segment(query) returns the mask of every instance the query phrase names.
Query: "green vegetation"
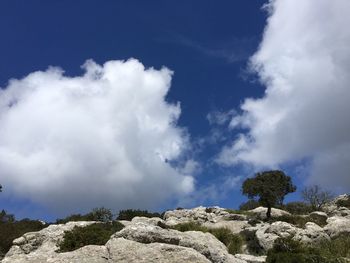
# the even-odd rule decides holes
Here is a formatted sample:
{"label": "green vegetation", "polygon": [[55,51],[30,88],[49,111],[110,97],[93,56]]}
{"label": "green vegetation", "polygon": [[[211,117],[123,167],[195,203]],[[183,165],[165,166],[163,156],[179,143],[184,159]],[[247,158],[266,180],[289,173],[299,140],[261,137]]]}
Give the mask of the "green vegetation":
{"label": "green vegetation", "polygon": [[0,259],[4,256],[12,246],[12,241],[17,238],[28,232],[38,231],[47,226],[36,220],[24,219],[16,222],[14,215],[8,214],[2,209],[0,221]]}
{"label": "green vegetation", "polygon": [[200,224],[192,222],[188,222],[190,223],[184,223],[176,225],[172,228],[182,232],[189,231],[199,231],[212,234],[219,240],[224,244],[225,244],[228,249],[229,254],[234,254],[241,253],[242,251],[243,239],[240,235],[236,235],[232,233],[229,229],[225,228],[208,228],[200,225]]}
{"label": "green vegetation", "polygon": [[144,217],[162,217],[161,214],[157,213],[148,212],[147,210],[140,210],[128,209],[126,210],[120,210],[117,220],[127,220],[131,221],[132,219],[133,218],[137,216]]}
{"label": "green vegetation", "polygon": [[281,208],[283,209],[294,215],[303,215],[308,214],[314,211],[311,205],[307,204],[303,202],[291,202],[286,204]]}
{"label": "green vegetation", "polygon": [[63,252],[72,251],[84,246],[89,245],[103,245],[109,240],[111,235],[121,230],[125,226],[120,223],[116,221],[111,222],[101,223],[95,223],[85,227],[76,227],[71,231],[66,231],[62,241],[59,245],[59,252]]}
{"label": "green vegetation", "polygon": [[347,262],[343,259],[350,256],[350,237],[346,236],[341,236],[329,241],[324,241],[319,244],[315,247],[302,245],[301,243],[295,241],[290,238],[278,239],[275,243],[273,248],[267,252],[267,258],[266,263],[308,263],[312,262],[323,263],[340,263]]}
{"label": "green vegetation", "polygon": [[343,207],[350,208],[350,196],[348,196],[347,199],[342,200],[338,200],[336,203],[338,207]]}
{"label": "green vegetation", "polygon": [[110,209],[109,209],[103,207],[99,208],[95,208],[90,212],[84,215],[78,214],[74,214],[67,217],[63,219],[57,219],[56,222],[58,224],[63,224],[72,221],[94,221],[105,222],[112,221],[113,219],[113,215]]}
{"label": "green vegetation", "polygon": [[266,214],[267,218],[271,218],[271,208],[276,205],[282,205],[285,195],[296,191],[296,186],[294,186],[291,180],[291,177],[287,176],[283,171],[276,170],[272,171],[267,171],[256,174],[254,178],[249,178],[244,181],[242,187],[242,193],[248,196],[248,198],[253,199],[256,197],[259,197],[259,203],[264,206],[268,208]]}

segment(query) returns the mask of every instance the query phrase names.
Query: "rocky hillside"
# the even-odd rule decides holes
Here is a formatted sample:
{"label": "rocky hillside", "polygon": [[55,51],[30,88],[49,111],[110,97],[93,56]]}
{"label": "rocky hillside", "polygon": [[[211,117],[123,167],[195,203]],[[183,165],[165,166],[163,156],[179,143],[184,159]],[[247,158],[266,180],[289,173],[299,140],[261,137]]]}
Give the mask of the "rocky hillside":
{"label": "rocky hillside", "polygon": [[[266,209],[261,207],[242,213],[228,210],[218,207],[186,209],[175,210],[166,212],[163,219],[157,218],[136,217],[129,221],[120,221],[125,227],[112,235],[105,245],[88,245],[70,252],[59,252],[59,244],[63,239],[66,231],[71,231],[76,226],[85,227],[95,222],[69,222],[65,224],[51,225],[37,232],[28,233],[13,241],[13,246],[2,261],[4,263],[17,263],[21,262],[40,263],[48,262],[53,263],[76,263],[87,262],[91,263],[124,262],[174,262],[253,263],[266,261],[266,253],[272,249],[277,240],[288,239],[310,247],[316,247],[323,242],[330,241],[339,236],[350,237],[350,212],[349,208],[337,205],[338,200],[347,200],[349,196],[343,195],[328,204],[320,211],[301,216],[294,216],[283,210],[273,209],[272,214],[272,220],[266,221],[265,216]],[[232,235],[239,237],[242,241],[238,250],[234,253],[223,243],[218,240],[222,238],[209,229],[228,229]],[[195,231],[187,231],[181,232],[179,226],[186,227],[190,230],[195,226]],[[343,255],[342,262],[350,262]]]}

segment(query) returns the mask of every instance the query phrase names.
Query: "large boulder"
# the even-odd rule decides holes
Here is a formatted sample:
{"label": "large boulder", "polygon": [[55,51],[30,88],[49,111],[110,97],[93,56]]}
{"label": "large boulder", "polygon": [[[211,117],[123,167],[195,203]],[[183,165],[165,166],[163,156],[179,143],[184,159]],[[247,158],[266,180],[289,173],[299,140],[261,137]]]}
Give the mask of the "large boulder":
{"label": "large boulder", "polygon": [[[258,207],[254,209],[248,211],[249,213],[255,215],[257,218],[262,219],[266,219],[267,208],[265,207]],[[271,211],[271,217],[273,218],[277,218],[282,216],[291,215],[289,212],[279,209],[275,208],[272,208]]]}
{"label": "large boulder", "polygon": [[[37,232],[30,232],[25,234],[21,237],[14,240],[13,245],[6,255],[2,262],[2,263],[33,262],[37,263],[46,262],[50,258],[52,262],[64,262],[64,257],[69,256],[66,254],[61,254],[58,259],[56,251],[59,249],[58,244],[62,239],[65,231],[70,231],[76,226],[83,227],[94,223],[96,222],[69,222],[65,224],[55,225],[51,225]],[[96,253],[96,248],[91,249],[91,258],[94,258]],[[79,252],[75,252],[75,254],[79,253],[86,254],[89,248],[85,248]],[[74,257],[80,258],[76,254]],[[60,261],[52,261],[54,260],[62,260]],[[99,262],[97,261],[90,261],[93,262]],[[65,262],[71,262],[70,260]]]}
{"label": "large boulder", "polygon": [[209,263],[211,262],[203,255],[199,253],[194,249],[180,246],[161,243],[155,243],[145,244],[129,240],[122,238],[113,238],[107,242],[106,247],[110,253],[109,258],[110,262],[126,263],[133,262],[145,263],[154,262],[160,262],[175,263],[182,262],[205,263]]}
{"label": "large boulder", "polygon": [[327,224],[324,228],[325,232],[331,237],[335,237],[341,234],[350,234],[350,218],[338,216],[334,216],[327,219]]}
{"label": "large boulder", "polygon": [[273,247],[275,241],[279,238],[286,238],[290,237],[297,241],[307,244],[314,245],[318,243],[323,240],[329,240],[330,238],[326,231],[315,223],[311,222],[306,223],[305,228],[299,228],[293,225],[286,222],[278,221],[271,224],[265,223],[260,224],[255,227],[250,227],[245,230],[252,231],[256,231],[255,234],[260,246],[266,251],[267,251]]}
{"label": "large boulder", "polygon": [[153,243],[161,243],[175,245],[183,247],[191,248],[203,255],[212,262],[239,262],[232,255],[228,254],[226,246],[217,239],[212,234],[195,231],[182,232],[170,229],[166,229],[144,222],[138,222],[124,228],[120,231],[114,234],[112,238],[122,238],[146,244]]}

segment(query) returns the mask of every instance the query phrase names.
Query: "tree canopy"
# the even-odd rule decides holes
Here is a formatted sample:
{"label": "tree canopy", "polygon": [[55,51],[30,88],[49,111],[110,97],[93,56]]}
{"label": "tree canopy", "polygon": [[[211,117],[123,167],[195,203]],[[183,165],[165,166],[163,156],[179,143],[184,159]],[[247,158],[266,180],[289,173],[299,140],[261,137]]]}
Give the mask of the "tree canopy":
{"label": "tree canopy", "polygon": [[283,171],[277,170],[273,170],[271,171],[266,171],[255,174],[255,177],[246,179],[242,185],[242,193],[252,199],[259,197],[258,201],[262,205],[268,208],[267,213],[267,218],[271,218],[271,210],[272,206],[278,205],[282,205],[285,195],[296,191],[296,186],[292,182],[291,177],[287,176]]}

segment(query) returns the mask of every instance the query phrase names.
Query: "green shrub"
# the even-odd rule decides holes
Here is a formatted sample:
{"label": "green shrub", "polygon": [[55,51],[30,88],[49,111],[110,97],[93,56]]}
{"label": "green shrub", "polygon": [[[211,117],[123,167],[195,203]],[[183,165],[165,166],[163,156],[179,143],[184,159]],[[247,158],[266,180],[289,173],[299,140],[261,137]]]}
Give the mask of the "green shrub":
{"label": "green shrub", "polygon": [[242,251],[243,240],[241,236],[233,234],[229,229],[225,228],[214,228],[212,229],[208,229],[207,233],[208,232],[212,234],[219,240],[224,244],[225,244],[228,249],[229,253],[235,255],[233,254],[241,253]]}
{"label": "green shrub", "polygon": [[138,210],[129,209],[125,210],[120,210],[117,220],[127,220],[131,221],[132,219],[133,218],[137,216],[144,217],[150,217],[148,218],[155,217],[160,217],[161,219],[162,215],[158,213],[155,213],[149,212],[146,210]]}
{"label": "green shrub", "polygon": [[336,203],[337,206],[340,207],[345,207],[350,208],[350,198],[348,195],[347,199],[342,200],[338,200]]}
{"label": "green shrub", "polygon": [[172,227],[172,228],[182,232],[191,231],[196,231],[207,232],[212,234],[219,240],[224,244],[225,244],[228,249],[228,253],[234,254],[241,253],[242,251],[243,240],[241,236],[233,234],[229,229],[225,228],[208,228],[200,225],[200,224],[193,222],[187,222],[189,223],[184,223],[178,224]]}
{"label": "green shrub", "polygon": [[260,203],[257,201],[253,199],[251,199],[246,202],[242,203],[239,207],[239,209],[244,211],[251,210],[252,210],[260,206]]}
{"label": "green shrub", "polygon": [[255,231],[244,230],[240,233],[243,238],[244,242],[245,243],[250,254],[255,255],[260,255],[264,254],[264,250],[262,246],[260,245],[259,241],[256,236]]}
{"label": "green shrub", "polygon": [[25,219],[18,221],[4,222],[0,222],[0,258],[6,254],[11,247],[12,245],[12,241],[17,238],[28,232],[32,232],[41,230],[42,229],[47,226],[36,220]]}
{"label": "green shrub", "polygon": [[94,221],[105,222],[112,221],[113,219],[113,215],[110,209],[109,209],[102,207],[100,208],[95,208],[90,212],[84,215],[78,214],[73,214],[63,219],[57,219],[56,222],[58,224],[63,224],[72,221]]}
{"label": "green shrub", "polygon": [[84,246],[89,245],[103,245],[109,240],[111,235],[119,231],[124,227],[121,223],[117,221],[102,223],[95,223],[85,227],[74,227],[72,231],[66,231],[63,238],[62,242],[59,243],[59,252],[63,252],[72,251]]}
{"label": "green shrub", "polygon": [[[312,262],[321,263],[341,263],[345,262],[343,258],[347,256],[350,249],[349,243],[341,246],[343,247],[339,249],[337,246],[339,242],[344,242],[344,239],[338,240],[324,241],[316,247],[306,246],[300,243],[289,238],[281,238],[276,240],[273,248],[267,252],[267,256],[266,263],[308,263]],[[346,249],[347,251],[342,250]]]}
{"label": "green shrub", "polygon": [[283,206],[283,209],[294,215],[303,215],[308,214],[313,211],[312,206],[303,202],[290,202]]}

